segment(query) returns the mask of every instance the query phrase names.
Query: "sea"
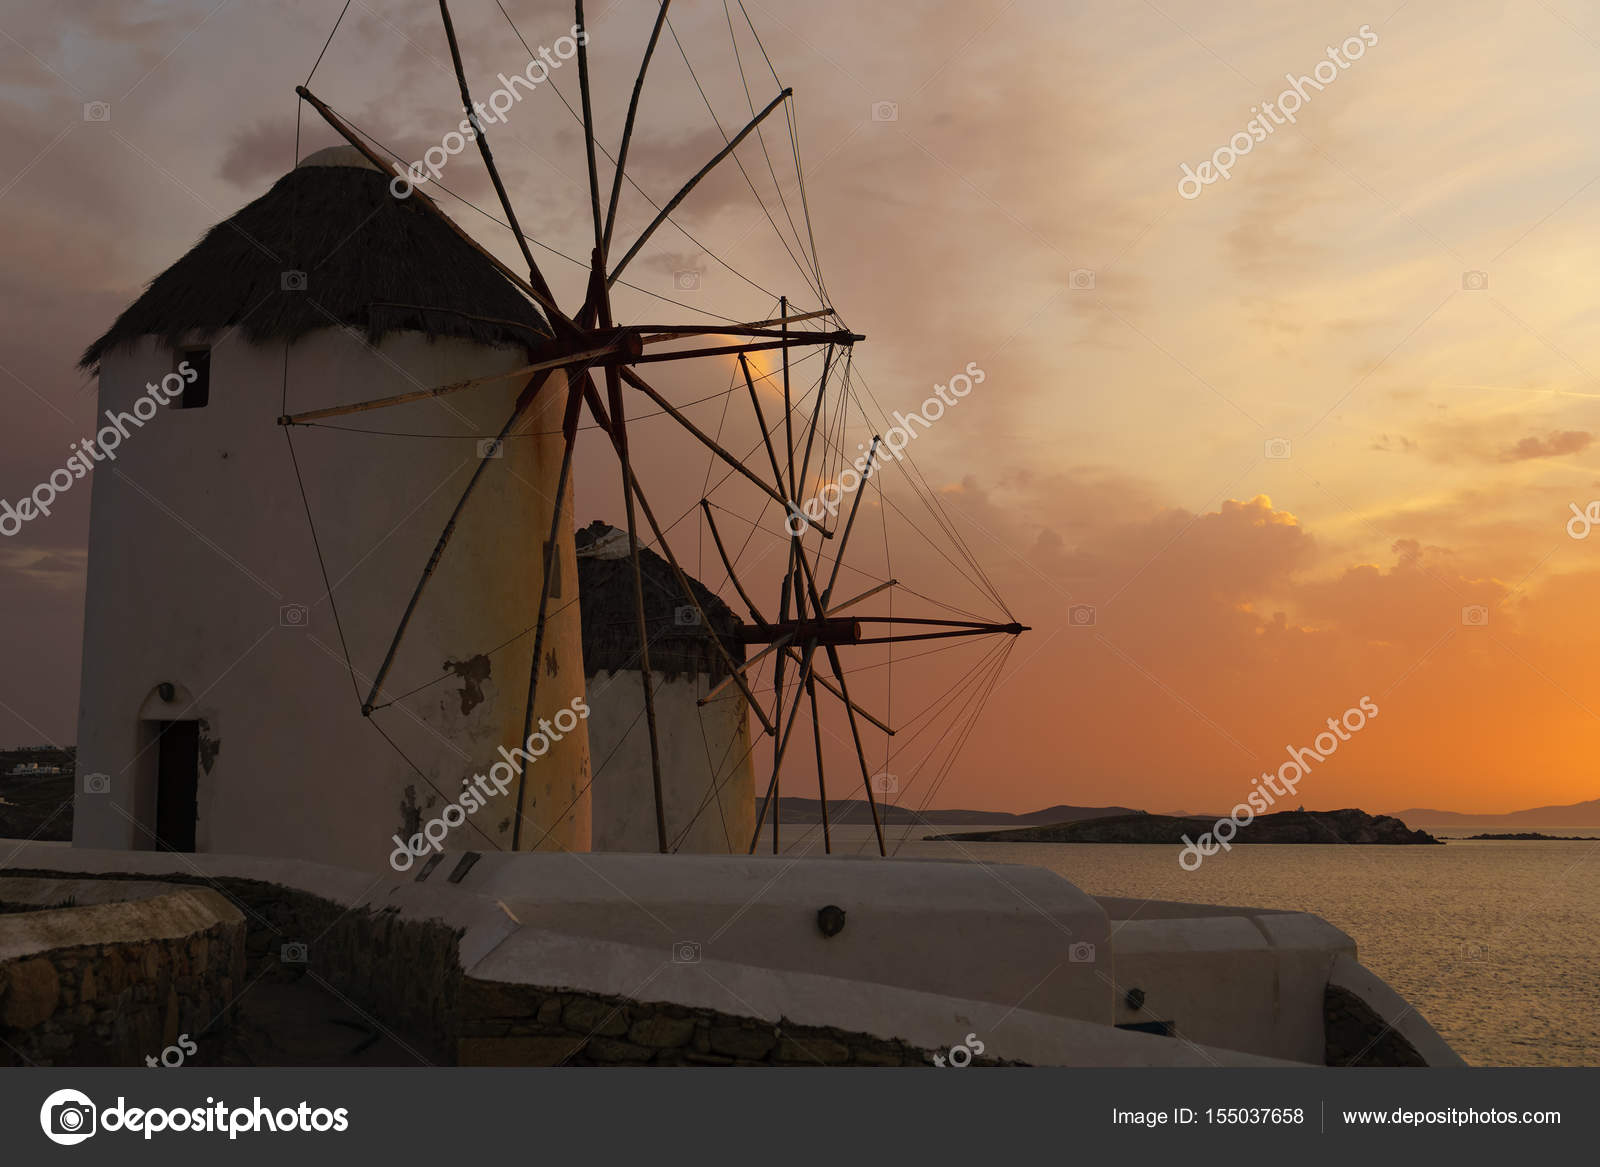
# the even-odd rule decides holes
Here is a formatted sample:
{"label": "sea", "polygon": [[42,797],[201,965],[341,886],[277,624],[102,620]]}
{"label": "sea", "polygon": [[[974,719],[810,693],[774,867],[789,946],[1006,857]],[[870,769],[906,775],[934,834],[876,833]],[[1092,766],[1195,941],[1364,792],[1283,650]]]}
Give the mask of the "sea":
{"label": "sea", "polygon": [[[1600,841],[1583,841],[1569,836],[1600,836],[1600,830],[1458,825],[1430,830],[1445,846],[1241,845],[1210,857],[1193,873],[1178,866],[1179,848],[1157,845],[929,842],[923,836],[969,828],[943,826],[884,829],[892,856],[1033,865],[1051,870],[1093,895],[1298,910],[1318,915],[1353,938],[1361,961],[1416,1007],[1466,1061],[1479,1066],[1600,1066]],[[876,854],[871,827],[841,826],[832,829],[835,854]],[[822,853],[821,827],[795,826],[780,833],[785,853]],[[1509,830],[1564,836],[1558,841],[1476,841],[1459,836]]]}

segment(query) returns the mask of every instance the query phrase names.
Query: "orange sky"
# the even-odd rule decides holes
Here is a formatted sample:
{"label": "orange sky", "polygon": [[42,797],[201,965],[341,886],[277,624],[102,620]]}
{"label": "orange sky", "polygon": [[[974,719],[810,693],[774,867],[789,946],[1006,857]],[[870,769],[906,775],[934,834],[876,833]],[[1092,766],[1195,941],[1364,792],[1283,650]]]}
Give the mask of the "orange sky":
{"label": "orange sky", "polygon": [[[1364,695],[1381,713],[1300,785],[1306,805],[1499,811],[1597,797],[1600,540],[1568,537],[1569,506],[1600,498],[1593,257],[1600,252],[1599,17],[1588,5],[1266,3],[746,3],[783,82],[796,88],[809,205],[832,302],[868,340],[859,365],[884,409],[908,410],[971,361],[987,379],[912,446],[918,465],[1016,617],[1028,625],[935,804],[1020,809],[1057,802],[1220,812]],[[0,494],[24,494],[90,426],[95,407],[74,360],[136,292],[208,227],[263,191],[294,159],[295,98],[338,5],[91,2],[67,7],[0,1],[0,241],[2,245]],[[50,521],[0,545],[0,741],[69,740],[74,731],[88,492],[78,491]],[[460,117],[434,3],[353,7],[312,88],[405,156],[415,157]],[[585,184],[577,125],[548,91],[513,111],[496,148],[529,233],[570,254],[586,254]],[[658,56],[631,170],[659,200],[722,143],[673,43]],[[767,289],[814,301],[737,171],[724,168],[679,216],[699,241]],[[1177,195],[1181,164],[1199,165],[1283,88],[1367,24],[1379,42],[1195,200]],[[703,270],[694,305],[744,320],[766,315],[771,303],[677,235],[663,231],[631,273],[640,285],[674,296],[674,271]],[[653,3],[591,5],[600,124],[615,142]],[[857,562],[966,607],[979,602],[934,549],[883,517],[870,500]],[[720,3],[679,0],[673,22],[726,128],[748,117]],[[520,69],[526,59],[491,2],[452,5],[475,77]],[[705,458],[662,430],[639,471],[674,516],[698,498]],[[982,645],[897,670],[892,710],[908,716],[976,667]],[[580,465],[579,518],[616,517],[613,465],[597,456]],[[507,3],[530,42],[548,44],[570,24],[565,4]],[[942,754],[916,771],[930,734],[889,761],[915,805],[932,791]],[[727,368],[661,376],[680,401],[727,388]],[[493,200],[475,159],[463,156],[446,180],[482,206]],[[619,320],[676,319],[683,311],[625,292]],[[554,259],[547,270],[565,304],[581,295],[583,272]],[[470,229],[510,259],[506,234],[456,207]],[[631,238],[651,212],[630,195],[619,235]],[[829,730],[830,766],[845,773],[842,721]],[[863,677],[864,704],[890,709],[889,689]],[[741,44],[757,103],[772,86]],[[112,102],[109,123],[82,121],[89,100]],[[767,175],[760,149],[740,151],[753,180]],[[308,121],[301,153],[332,140]],[[1091,627],[1068,621],[1078,604],[1096,608]],[[692,415],[714,427],[720,401]]]}

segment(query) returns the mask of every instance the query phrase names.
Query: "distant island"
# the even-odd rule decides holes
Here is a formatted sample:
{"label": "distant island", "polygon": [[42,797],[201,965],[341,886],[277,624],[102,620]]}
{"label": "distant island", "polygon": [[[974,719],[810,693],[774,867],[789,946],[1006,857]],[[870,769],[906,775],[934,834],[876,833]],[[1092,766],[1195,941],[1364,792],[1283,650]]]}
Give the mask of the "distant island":
{"label": "distant island", "polygon": [[[1398,845],[1437,844],[1441,841],[1390,816],[1368,814],[1357,808],[1322,812],[1290,811],[1262,815],[1237,831],[1232,844],[1347,844]],[[929,840],[970,842],[1163,844],[1179,845],[1215,830],[1217,819],[1135,814],[1105,817],[1017,829],[925,836]]]}
{"label": "distant island", "polygon": [[1518,833],[1480,834],[1464,837],[1466,841],[1490,840],[1495,841],[1600,841],[1600,837],[1586,836],[1563,836],[1549,835],[1536,832]]}
{"label": "distant island", "polygon": [[1414,808],[1392,812],[1394,816],[1419,826],[1480,826],[1580,828],[1600,828],[1600,798],[1574,804],[1546,806],[1500,814],[1477,814],[1422,808]]}
{"label": "distant island", "polygon": [[[1035,811],[1020,813],[958,809],[917,810],[911,807],[888,805],[882,796],[878,801],[878,814],[883,825],[953,825],[958,824],[1041,825],[1112,816],[1144,816],[1144,811],[1122,806],[1094,807],[1057,805]],[[819,824],[822,820],[820,800],[798,797],[780,797],[777,804],[784,824],[807,825]],[[829,824],[836,825],[872,825],[872,808],[864,799],[829,799]]]}

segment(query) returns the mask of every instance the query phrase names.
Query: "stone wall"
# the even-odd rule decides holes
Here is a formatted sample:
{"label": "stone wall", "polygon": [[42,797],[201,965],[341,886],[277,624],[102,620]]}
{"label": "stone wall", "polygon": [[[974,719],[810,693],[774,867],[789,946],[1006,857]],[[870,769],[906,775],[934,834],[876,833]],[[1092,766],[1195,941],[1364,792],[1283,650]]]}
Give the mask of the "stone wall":
{"label": "stone wall", "polygon": [[[774,1023],[702,1009],[467,979],[463,984],[461,1034],[457,1047],[457,1064],[486,1066],[858,1066],[885,1067],[933,1065],[930,1053],[898,1041],[829,1028]],[[997,1064],[980,1058],[974,1064]]]}
{"label": "stone wall", "polygon": [[153,899],[12,914],[0,918],[0,1066],[47,1065],[139,1065],[188,1034],[194,1037],[226,1024],[229,1007],[243,987],[244,927],[240,915],[223,897],[202,889],[187,889]]}

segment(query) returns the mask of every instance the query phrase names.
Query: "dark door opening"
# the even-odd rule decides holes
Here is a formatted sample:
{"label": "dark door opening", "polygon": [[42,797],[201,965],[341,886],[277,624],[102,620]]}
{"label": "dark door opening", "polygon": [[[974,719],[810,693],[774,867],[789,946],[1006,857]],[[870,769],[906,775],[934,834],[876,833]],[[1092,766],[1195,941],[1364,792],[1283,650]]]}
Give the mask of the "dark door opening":
{"label": "dark door opening", "polygon": [[157,849],[191,853],[195,851],[198,810],[199,722],[195,720],[159,722],[158,741],[156,820]]}

